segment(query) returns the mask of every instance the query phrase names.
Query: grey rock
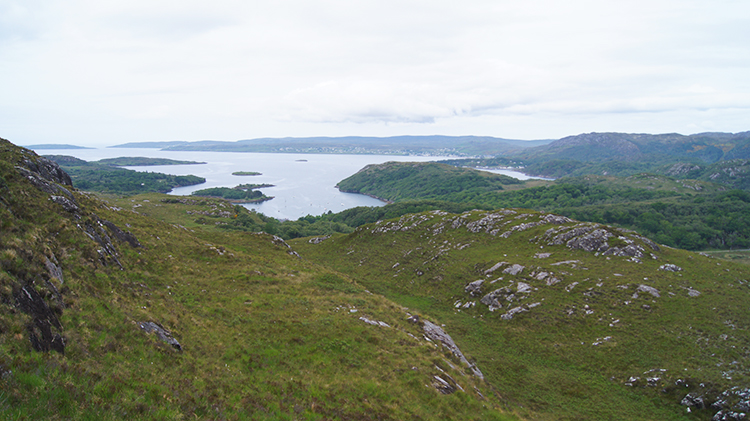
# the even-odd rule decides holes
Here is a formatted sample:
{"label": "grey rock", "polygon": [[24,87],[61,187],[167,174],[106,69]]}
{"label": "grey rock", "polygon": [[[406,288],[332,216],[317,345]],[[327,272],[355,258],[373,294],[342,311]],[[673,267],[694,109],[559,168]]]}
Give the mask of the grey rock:
{"label": "grey rock", "polygon": [[483,380],[484,378],[483,374],[476,366],[476,365],[469,362],[452,339],[441,327],[426,320],[423,323],[423,331],[427,337],[436,342],[440,342],[443,346],[447,348],[464,364],[469,368],[470,368],[474,375]]}
{"label": "grey rock", "polygon": [[29,335],[29,339],[34,350],[42,352],[46,352],[54,350],[64,354],[66,342],[65,338],[57,332],[62,332],[62,326],[56,314],[48,305],[44,299],[33,285],[29,284],[21,288],[15,296],[15,300],[18,308],[25,313],[31,316],[32,320],[26,327]]}
{"label": "grey rock", "polygon": [[673,272],[678,272],[684,270],[682,268],[676,265],[672,264],[664,264],[659,267],[658,270]]}
{"label": "grey rock", "polygon": [[547,280],[545,281],[547,286],[552,286],[562,281],[558,278],[553,276],[551,276],[545,279]]}
{"label": "grey rock", "polygon": [[501,319],[506,320],[510,320],[516,315],[522,312],[525,312],[529,310],[524,306],[519,306],[509,310],[509,311],[502,315],[501,314]]}
{"label": "grey rock", "polygon": [[659,290],[653,287],[641,284],[637,289],[634,298],[636,298],[638,292],[644,292],[648,293],[657,298],[661,297],[660,296]]}
{"label": "grey rock", "polygon": [[521,273],[525,268],[524,266],[517,264],[513,264],[513,265],[503,270],[503,273],[513,275],[517,275]]}
{"label": "grey rock", "polygon": [[332,236],[329,235],[325,236],[311,238],[310,240],[307,241],[311,244],[318,244],[323,242],[331,237]]}
{"label": "grey rock", "polygon": [[694,393],[688,393],[681,401],[681,405],[690,407],[694,407],[698,409],[702,409],[705,408],[705,403],[703,397]]}
{"label": "grey rock", "polygon": [[433,382],[433,386],[439,391],[444,394],[451,394],[458,390],[457,389],[456,385],[446,380],[439,376],[433,376],[434,381]]}
{"label": "grey rock", "polygon": [[477,296],[481,295],[482,291],[481,292],[481,287],[485,280],[481,279],[472,282],[467,285],[466,284],[465,291],[473,296]]}
{"label": "grey rock", "polygon": [[67,197],[61,196],[51,195],[50,198],[52,201],[62,206],[64,210],[65,210],[71,213],[79,212],[79,208],[75,202]]}
{"label": "grey rock", "polygon": [[494,311],[497,309],[502,308],[502,304],[500,303],[500,299],[506,299],[513,294],[509,287],[503,287],[495,290],[485,295],[479,302],[488,306],[490,311]]}
{"label": "grey rock", "polygon": [[[61,284],[64,282],[62,268],[54,263],[49,258],[45,257],[45,265],[48,270],[50,278],[55,278],[59,280]],[[53,258],[54,260],[54,255]]]}
{"label": "grey rock", "polygon": [[509,264],[506,262],[499,262],[491,267],[491,268],[484,271],[484,273],[485,275],[493,273],[495,271],[500,268],[504,265]]}
{"label": "grey rock", "polygon": [[520,293],[526,293],[531,291],[533,289],[532,288],[529,284],[522,282],[518,282],[516,286],[517,288],[517,292]]}
{"label": "grey rock", "polygon": [[172,337],[171,333],[158,324],[153,322],[140,322],[139,325],[140,329],[141,329],[147,333],[154,333],[161,340],[166,343],[170,345],[178,351],[182,351],[182,347],[178,341]]}

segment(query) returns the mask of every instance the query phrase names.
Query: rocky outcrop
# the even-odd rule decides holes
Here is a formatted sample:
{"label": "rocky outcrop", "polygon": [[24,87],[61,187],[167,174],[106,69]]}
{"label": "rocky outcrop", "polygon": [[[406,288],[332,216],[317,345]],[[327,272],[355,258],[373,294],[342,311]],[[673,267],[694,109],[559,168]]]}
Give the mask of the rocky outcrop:
{"label": "rocky outcrop", "polygon": [[[27,329],[32,347],[37,351],[46,352],[52,350],[63,353],[65,348],[65,339],[62,335],[63,328],[55,311],[53,311],[44,299],[37,291],[33,285],[25,285],[15,295],[16,302],[19,309],[32,317],[32,321],[27,325]],[[61,313],[61,308],[57,311]]]}
{"label": "rocky outcrop", "polygon": [[693,163],[680,162],[676,163],[666,170],[665,174],[670,176],[677,177],[685,175],[693,171],[697,171],[703,168]]}
{"label": "rocky outcrop", "polygon": [[272,242],[273,244],[278,246],[285,247],[288,254],[299,258],[300,257],[298,253],[291,248],[288,243],[285,242],[282,238],[275,235],[272,235]]}
{"label": "rocky outcrop", "polygon": [[482,372],[477,368],[475,364],[470,363],[468,360],[460,350],[453,340],[441,327],[426,320],[423,320],[423,330],[426,337],[433,341],[441,343],[445,347],[464,364],[471,370],[474,375],[481,379],[484,379]]}
{"label": "rocky outcrop", "polygon": [[148,334],[154,333],[158,339],[170,345],[175,349],[182,352],[182,346],[176,339],[172,337],[171,333],[158,324],[153,322],[140,322],[138,324],[139,328]]}
{"label": "rocky outcrop", "polygon": [[481,295],[482,291],[481,292],[481,287],[485,280],[481,279],[480,280],[474,281],[465,286],[467,287],[463,290],[473,296],[477,296]]}
{"label": "rocky outcrop", "polygon": [[[42,255],[27,258],[28,262],[39,262],[43,267],[32,270],[16,271],[13,275],[16,283],[13,287],[13,296],[16,307],[31,317],[27,330],[32,348],[38,351],[45,352],[53,350],[64,354],[66,343],[59,317],[66,307],[62,292],[66,290],[62,286],[64,282],[63,269],[50,247]],[[141,247],[140,243],[132,233],[124,231],[111,222],[102,219],[95,214],[87,211],[81,207],[73,193],[71,178],[54,162],[45,158],[39,157],[28,151],[23,151],[24,158],[15,163],[14,169],[35,188],[49,195],[49,200],[61,206],[63,211],[60,215],[73,221],[76,227],[96,243],[100,262],[105,265],[114,263],[122,269],[117,250],[112,238],[127,243],[133,247]]]}
{"label": "rocky outcrop", "polygon": [[307,241],[311,244],[319,244],[328,239],[332,236],[329,235],[325,235],[327,236],[315,237],[314,237]]}
{"label": "rocky outcrop", "polygon": [[[580,223],[575,225],[549,229],[539,238],[531,240],[542,241],[549,245],[564,245],[572,249],[579,249],[608,256],[618,256],[629,257],[634,261],[639,262],[647,253],[646,246],[655,251],[660,250],[658,245],[647,239],[630,231],[615,228],[594,223]],[[651,258],[657,258],[652,253]]]}
{"label": "rocky outcrop", "polygon": [[680,267],[676,265],[672,264],[664,264],[657,269],[663,271],[676,272],[684,270]]}

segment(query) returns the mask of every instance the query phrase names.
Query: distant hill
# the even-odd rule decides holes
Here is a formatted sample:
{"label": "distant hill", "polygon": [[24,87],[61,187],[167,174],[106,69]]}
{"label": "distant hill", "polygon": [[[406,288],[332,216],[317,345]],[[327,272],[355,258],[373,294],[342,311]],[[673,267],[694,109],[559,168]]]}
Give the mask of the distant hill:
{"label": "distant hill", "polygon": [[156,142],[130,143],[114,147],[129,148],[156,147],[166,150],[193,151],[253,152],[298,153],[335,153],[358,154],[472,156],[505,154],[548,143],[551,140],[540,140],[528,141],[498,138],[486,136],[435,136],[360,137],[355,136],[339,137],[265,138],[250,139],[233,142],[208,140],[189,142]]}
{"label": "distant hill", "polygon": [[750,132],[736,133],[703,133],[686,136],[678,134],[662,134],[590,133],[566,137],[541,146],[530,148],[518,153],[518,156],[533,162],[545,161],[553,159],[560,160],[568,159],[586,162],[619,161],[633,162],[638,161],[660,162],[685,160],[710,163],[726,159],[750,158]]}
{"label": "distant hill", "polygon": [[34,150],[55,149],[94,149],[92,148],[79,146],[67,144],[38,144],[34,145],[29,145],[24,147]]}

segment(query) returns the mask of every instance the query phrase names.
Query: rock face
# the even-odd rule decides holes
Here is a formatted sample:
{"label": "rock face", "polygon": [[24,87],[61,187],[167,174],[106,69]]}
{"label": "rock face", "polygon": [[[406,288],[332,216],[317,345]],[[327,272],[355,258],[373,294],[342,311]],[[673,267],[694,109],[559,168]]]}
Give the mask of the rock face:
{"label": "rock face", "polygon": [[[32,347],[35,351],[47,352],[51,350],[64,353],[66,342],[63,332],[63,327],[59,318],[66,306],[59,288],[64,283],[63,268],[59,263],[51,248],[30,260],[43,265],[43,270],[8,273],[15,278],[13,297],[17,308],[31,317],[27,330]],[[71,178],[55,162],[26,151],[24,158],[14,164],[15,170],[35,188],[49,195],[48,199],[62,207],[61,216],[70,219],[77,228],[97,244],[100,263],[107,265],[113,262],[121,268],[117,249],[111,238],[130,244],[133,248],[142,246],[132,233],[124,231],[111,222],[102,219],[93,213],[87,212],[80,207],[73,192]]]}
{"label": "rock face", "polygon": [[476,365],[469,362],[449,335],[439,326],[424,319],[423,324],[423,330],[426,336],[430,339],[441,344],[447,348],[464,364],[469,368],[470,368],[474,375],[481,379],[485,379],[482,373],[476,366]]}
{"label": "rock face", "polygon": [[61,334],[63,329],[56,313],[52,310],[44,299],[31,284],[22,287],[15,297],[18,306],[23,312],[28,314],[32,317],[32,321],[27,327],[31,344],[36,351],[46,352],[52,350],[64,353],[65,343],[65,339]]}

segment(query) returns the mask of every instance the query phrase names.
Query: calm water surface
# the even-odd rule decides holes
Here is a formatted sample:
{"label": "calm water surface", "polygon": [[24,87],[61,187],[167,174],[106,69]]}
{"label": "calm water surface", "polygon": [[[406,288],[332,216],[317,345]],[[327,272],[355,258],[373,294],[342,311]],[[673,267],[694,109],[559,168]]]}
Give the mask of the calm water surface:
{"label": "calm water surface", "polygon": [[[275,186],[261,189],[262,193],[275,198],[262,203],[242,205],[271,217],[294,220],[307,215],[319,215],[331,211],[335,213],[357,206],[383,206],[385,202],[363,195],[340,192],[335,186],[340,181],[350,176],[369,164],[375,164],[391,161],[437,161],[446,157],[363,155],[295,154],[208,152],[184,151],[163,151],[156,149],[102,148],[96,149],[37,150],[40,155],[69,155],[88,161],[118,157],[149,157],[206,162],[200,165],[180,165],[125,167],[136,171],[157,172],[178,175],[192,174],[206,178],[206,184],[177,188],[170,193],[174,195],[188,195],[196,190],[212,187],[233,187],[239,184],[271,184]],[[253,171],[263,173],[258,176],[232,176],[235,171]],[[524,174],[508,170],[499,170],[504,174],[520,178],[527,178]]]}

